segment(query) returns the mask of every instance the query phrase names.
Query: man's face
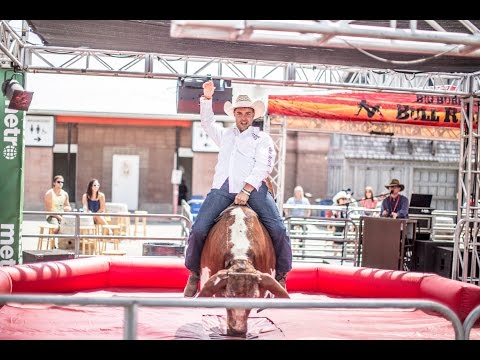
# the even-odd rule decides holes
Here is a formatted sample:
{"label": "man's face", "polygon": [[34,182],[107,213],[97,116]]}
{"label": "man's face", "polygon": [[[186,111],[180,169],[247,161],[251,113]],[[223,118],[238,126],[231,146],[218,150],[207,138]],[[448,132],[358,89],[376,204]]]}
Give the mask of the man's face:
{"label": "man's face", "polygon": [[394,190],[393,191],[393,194],[398,194],[400,191],[400,187],[396,185],[392,186],[389,186],[390,191]]}
{"label": "man's face", "polygon": [[63,178],[57,178],[59,179],[55,180],[54,184],[55,188],[63,188],[64,180]]}
{"label": "man's face", "polygon": [[237,108],[234,110],[234,114],[237,128],[242,132],[249,128],[251,125],[254,119],[254,110],[251,108]]}

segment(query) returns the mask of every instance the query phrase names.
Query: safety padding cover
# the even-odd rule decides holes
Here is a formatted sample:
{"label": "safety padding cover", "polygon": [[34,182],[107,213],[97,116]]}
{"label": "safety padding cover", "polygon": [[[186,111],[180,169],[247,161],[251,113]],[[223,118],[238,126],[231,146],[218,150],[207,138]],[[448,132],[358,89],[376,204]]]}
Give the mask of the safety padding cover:
{"label": "safety padding cover", "polygon": [[[63,293],[114,288],[138,288],[173,289],[183,291],[189,273],[184,264],[183,259],[177,258],[161,259],[157,257],[130,258],[126,257],[94,257],[88,258],[5,267],[0,270],[0,292],[27,293]],[[287,277],[287,291],[292,292],[302,292],[321,293],[330,296],[357,298],[396,298],[425,299],[439,302],[449,307],[463,321],[471,310],[480,304],[480,287],[441,277],[435,274],[387,270],[361,267],[347,267],[328,265],[315,266],[297,263]]]}
{"label": "safety padding cover", "polygon": [[12,292],[17,293],[67,293],[108,287],[109,268],[110,266],[109,257],[100,257],[96,258],[87,258],[37,263],[7,267],[3,269],[9,274],[12,280]]}

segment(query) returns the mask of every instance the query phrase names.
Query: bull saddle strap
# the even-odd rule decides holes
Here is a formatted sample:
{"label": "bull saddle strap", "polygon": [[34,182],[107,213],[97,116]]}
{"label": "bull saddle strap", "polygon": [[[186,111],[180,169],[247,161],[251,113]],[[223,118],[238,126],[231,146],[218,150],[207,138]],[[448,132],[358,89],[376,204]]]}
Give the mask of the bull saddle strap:
{"label": "bull saddle strap", "polygon": [[232,207],[233,209],[234,203],[233,203],[226,208],[216,217],[214,221],[215,223],[218,222],[225,212],[229,211]]}

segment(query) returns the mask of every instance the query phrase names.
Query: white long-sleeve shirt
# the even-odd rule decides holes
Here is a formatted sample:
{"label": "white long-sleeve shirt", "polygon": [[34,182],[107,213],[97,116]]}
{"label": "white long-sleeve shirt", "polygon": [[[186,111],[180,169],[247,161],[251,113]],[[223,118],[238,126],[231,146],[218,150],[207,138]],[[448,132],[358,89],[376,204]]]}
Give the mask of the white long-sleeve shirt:
{"label": "white long-sleeve shirt", "polygon": [[212,188],[217,189],[221,187],[227,178],[229,178],[229,193],[239,193],[247,182],[258,190],[262,182],[272,172],[276,154],[273,141],[269,135],[261,130],[257,127],[250,126],[247,130],[240,132],[236,126],[225,128],[215,123],[215,119],[212,107],[212,100],[207,100],[202,97],[200,100],[200,106],[201,124],[204,130],[219,147],[218,159],[213,180]]}

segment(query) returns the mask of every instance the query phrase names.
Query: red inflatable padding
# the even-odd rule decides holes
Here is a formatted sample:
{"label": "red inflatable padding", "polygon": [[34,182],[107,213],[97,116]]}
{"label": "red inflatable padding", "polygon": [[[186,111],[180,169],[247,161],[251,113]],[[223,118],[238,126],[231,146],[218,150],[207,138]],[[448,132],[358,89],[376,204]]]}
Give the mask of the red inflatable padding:
{"label": "red inflatable padding", "polygon": [[[12,291],[12,282],[11,278],[8,274],[7,272],[3,271],[2,267],[1,269],[0,267],[0,294],[10,294]],[[0,307],[2,306],[1,304]]]}
{"label": "red inflatable padding", "polygon": [[476,306],[480,304],[480,288],[475,285],[449,279],[433,275],[435,276],[425,277],[420,286],[421,296],[423,298],[440,302],[452,309],[463,323],[467,316]]}
{"label": "red inflatable padding", "polygon": [[152,257],[140,258],[112,257],[110,268],[110,287],[132,287],[136,288],[147,287],[145,288],[153,287],[169,289],[177,289],[183,291],[188,278],[189,272],[185,267],[182,259],[170,258],[160,259]]}
{"label": "red inflatable padding", "polygon": [[287,281],[287,289],[290,291],[306,291],[317,292],[332,295],[350,297],[405,298],[417,298],[419,295],[419,284],[425,276],[431,276],[418,273],[387,270],[367,268],[340,267],[327,265],[320,265],[315,267],[306,265],[297,266],[288,274]]}
{"label": "red inflatable padding", "polygon": [[[5,267],[0,270],[0,292],[27,293],[62,293],[113,288],[158,288],[183,290],[188,276],[188,271],[184,266],[184,261],[180,258],[157,258],[153,257],[137,258],[109,257],[94,257],[88,258]],[[306,292],[321,293],[332,296],[362,298],[407,298],[428,299],[442,303],[452,309],[459,317],[463,321],[471,310],[480,304],[480,287],[445,278],[432,274],[365,268],[346,267],[327,265],[315,266],[297,263],[287,278],[287,289],[291,292]]]}
{"label": "red inflatable padding", "polygon": [[12,280],[12,292],[19,293],[61,293],[104,288],[108,287],[109,268],[110,266],[109,257],[100,257],[96,258],[86,258],[61,261],[38,263],[8,267],[4,269],[10,276]]}
{"label": "red inflatable padding", "polygon": [[[12,281],[9,275],[0,268],[0,294],[10,294],[12,291]],[[0,303],[0,309],[5,305]]]}

